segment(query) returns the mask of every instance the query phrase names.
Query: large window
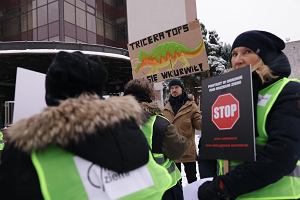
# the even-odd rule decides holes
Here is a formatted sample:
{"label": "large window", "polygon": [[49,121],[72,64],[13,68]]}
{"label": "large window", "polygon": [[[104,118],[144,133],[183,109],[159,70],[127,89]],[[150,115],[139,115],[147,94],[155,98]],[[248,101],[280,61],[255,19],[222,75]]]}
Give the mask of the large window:
{"label": "large window", "polygon": [[58,5],[58,1],[54,2],[48,5],[48,23],[50,23],[58,20],[59,18],[59,12]]}
{"label": "large window", "polygon": [[[6,0],[5,3],[1,3],[0,12],[0,40],[41,40],[39,41],[51,40],[59,38],[63,40],[82,42],[87,42],[92,44],[96,43],[116,46],[126,48],[127,37],[126,16],[124,0]],[[63,7],[59,8],[60,4]]]}
{"label": "large window", "polygon": [[7,0],[0,9],[0,12],[3,13],[3,17],[0,18],[0,22],[2,27],[5,32],[0,36],[0,40],[6,41],[7,40],[39,40],[44,41],[50,38],[55,38],[59,36],[58,26],[59,16],[58,0],[25,0],[17,1]]}

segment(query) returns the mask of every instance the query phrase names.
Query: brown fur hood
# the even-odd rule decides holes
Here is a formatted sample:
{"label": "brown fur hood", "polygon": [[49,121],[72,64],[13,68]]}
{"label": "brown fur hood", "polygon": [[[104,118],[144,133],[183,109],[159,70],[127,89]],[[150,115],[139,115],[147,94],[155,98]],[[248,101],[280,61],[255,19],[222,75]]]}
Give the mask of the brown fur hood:
{"label": "brown fur hood", "polygon": [[146,102],[141,102],[140,104],[143,110],[152,115],[157,115],[162,114],[162,109],[157,102],[154,101],[150,103]]}
{"label": "brown fur hood", "polygon": [[80,141],[85,139],[88,135],[93,134],[102,129],[109,129],[123,120],[134,120],[139,126],[142,122],[142,110],[138,103],[132,96],[116,97],[112,97],[106,100],[100,100],[96,95],[83,95],[78,98],[73,98],[65,100],[58,107],[49,107],[45,109],[40,113],[26,119],[21,120],[12,125],[7,131],[7,141],[20,149],[26,152],[43,148],[50,144],[57,144],[61,146],[67,146],[70,141]]}

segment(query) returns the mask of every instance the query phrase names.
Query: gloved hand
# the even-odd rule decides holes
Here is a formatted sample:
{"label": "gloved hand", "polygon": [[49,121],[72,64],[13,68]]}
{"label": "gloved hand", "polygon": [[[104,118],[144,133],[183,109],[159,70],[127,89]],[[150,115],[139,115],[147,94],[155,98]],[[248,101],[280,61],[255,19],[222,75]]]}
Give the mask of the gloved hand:
{"label": "gloved hand", "polygon": [[208,181],[204,183],[198,188],[198,196],[199,200],[218,200],[218,197],[216,188],[213,186],[212,181]]}
{"label": "gloved hand", "polygon": [[223,181],[221,180],[216,177],[213,181],[208,181],[202,184],[198,189],[198,199],[201,200],[228,200],[235,199],[229,195],[225,188]]}

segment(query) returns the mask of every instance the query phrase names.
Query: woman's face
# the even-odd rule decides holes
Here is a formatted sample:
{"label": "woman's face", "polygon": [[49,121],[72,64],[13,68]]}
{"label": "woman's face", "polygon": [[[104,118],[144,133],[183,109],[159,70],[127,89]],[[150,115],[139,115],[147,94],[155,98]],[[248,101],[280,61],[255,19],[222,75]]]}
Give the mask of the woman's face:
{"label": "woman's face", "polygon": [[260,57],[254,52],[250,49],[245,47],[236,47],[234,50],[233,48],[231,62],[233,68],[236,69],[247,66],[248,65],[254,66],[255,65],[260,61]]}

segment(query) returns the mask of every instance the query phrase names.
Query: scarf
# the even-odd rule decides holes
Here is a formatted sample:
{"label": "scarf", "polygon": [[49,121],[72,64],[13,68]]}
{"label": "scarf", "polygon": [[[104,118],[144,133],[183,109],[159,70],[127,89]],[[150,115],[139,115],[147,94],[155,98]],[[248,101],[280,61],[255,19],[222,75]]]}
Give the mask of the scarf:
{"label": "scarf", "polygon": [[181,107],[188,101],[188,97],[186,93],[185,92],[180,95],[176,97],[174,97],[170,95],[169,100],[170,103],[175,116]]}

